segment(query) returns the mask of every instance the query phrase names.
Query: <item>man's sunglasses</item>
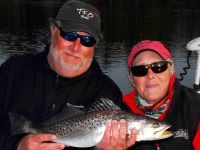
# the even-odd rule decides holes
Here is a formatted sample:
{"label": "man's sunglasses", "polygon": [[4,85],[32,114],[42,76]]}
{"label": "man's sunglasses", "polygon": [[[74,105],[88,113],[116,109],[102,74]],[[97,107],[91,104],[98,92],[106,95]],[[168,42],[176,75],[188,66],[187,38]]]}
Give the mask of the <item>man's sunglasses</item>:
{"label": "man's sunglasses", "polygon": [[72,42],[76,40],[78,38],[80,38],[80,42],[83,46],[90,47],[94,46],[96,42],[95,38],[91,36],[86,36],[80,35],[74,31],[68,32],[64,32],[58,24],[55,19],[51,18],[49,18],[49,21],[55,25],[60,31],[60,36],[64,39],[69,41],[73,41]]}
{"label": "man's sunglasses", "polygon": [[59,28],[60,32],[60,36],[64,39],[68,41],[74,41],[78,38],[80,38],[80,42],[83,46],[90,47],[94,46],[96,42],[95,38],[91,36],[87,36],[81,35],[73,31],[69,32],[65,32],[61,30],[63,29]]}
{"label": "man's sunglasses", "polygon": [[161,73],[167,70],[168,66],[168,63],[172,64],[170,63],[172,62],[166,61],[157,61],[159,62],[155,62],[151,64],[145,65],[140,65],[131,67],[130,70],[133,76],[142,77],[142,76],[146,76],[148,72],[148,69],[151,69],[154,73],[159,74],[157,73]]}

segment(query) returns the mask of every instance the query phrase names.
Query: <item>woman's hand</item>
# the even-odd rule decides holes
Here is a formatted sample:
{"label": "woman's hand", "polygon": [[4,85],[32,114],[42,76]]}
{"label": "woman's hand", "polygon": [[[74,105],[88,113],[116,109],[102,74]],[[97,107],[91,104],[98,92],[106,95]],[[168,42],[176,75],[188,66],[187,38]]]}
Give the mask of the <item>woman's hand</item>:
{"label": "woman's hand", "polygon": [[106,130],[104,134],[103,138],[100,143],[96,145],[95,149],[100,150],[122,150],[126,149],[131,146],[135,144],[136,140],[136,130],[132,130],[131,134],[128,138],[127,131],[127,122],[123,119],[119,121],[114,120],[109,124],[107,125]]}

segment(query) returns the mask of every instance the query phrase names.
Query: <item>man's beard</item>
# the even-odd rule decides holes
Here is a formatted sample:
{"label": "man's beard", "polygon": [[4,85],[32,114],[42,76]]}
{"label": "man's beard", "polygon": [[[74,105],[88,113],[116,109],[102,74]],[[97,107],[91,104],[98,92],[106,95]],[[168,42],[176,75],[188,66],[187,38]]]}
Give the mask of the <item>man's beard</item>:
{"label": "man's beard", "polygon": [[[75,71],[82,67],[83,66],[83,62],[81,60],[78,64],[74,65],[69,65],[64,61],[64,57],[63,59],[61,55],[60,55],[58,50],[57,47],[55,47],[51,45],[50,48],[50,52],[55,62],[59,64],[61,67],[62,68],[65,70],[71,71]],[[70,50],[66,50],[64,51],[68,51]]]}

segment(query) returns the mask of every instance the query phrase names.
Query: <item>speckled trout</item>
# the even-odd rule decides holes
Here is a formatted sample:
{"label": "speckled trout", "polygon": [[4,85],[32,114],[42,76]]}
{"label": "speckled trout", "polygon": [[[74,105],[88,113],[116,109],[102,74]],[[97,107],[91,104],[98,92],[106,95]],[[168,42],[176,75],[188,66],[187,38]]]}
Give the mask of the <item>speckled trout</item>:
{"label": "speckled trout", "polygon": [[[137,141],[156,140],[167,138],[173,135],[172,132],[166,130],[171,127],[168,123],[164,122],[151,118],[126,112],[121,110],[108,99],[103,99],[97,106],[93,105],[91,109],[87,112],[74,110],[69,112],[77,112],[75,114],[71,113],[70,116],[67,110],[63,111],[56,116],[46,121],[36,125],[33,122],[22,116],[14,113],[10,113],[9,115],[11,123],[11,135],[17,135],[25,133],[29,133],[36,134],[41,133],[56,134],[59,138],[54,142],[62,143],[68,146],[77,147],[90,147],[94,146],[100,142],[104,134],[105,129],[107,124],[113,120],[117,120],[124,119],[128,122],[128,135],[132,129],[136,129],[137,133]],[[109,109],[106,110],[102,109],[104,105],[107,107],[109,102]]]}

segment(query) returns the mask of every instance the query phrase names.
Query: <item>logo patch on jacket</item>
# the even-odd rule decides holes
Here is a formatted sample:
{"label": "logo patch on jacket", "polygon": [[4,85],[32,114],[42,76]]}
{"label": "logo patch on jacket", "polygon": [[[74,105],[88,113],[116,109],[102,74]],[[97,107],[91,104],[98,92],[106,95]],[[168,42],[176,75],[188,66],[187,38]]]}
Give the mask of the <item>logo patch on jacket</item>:
{"label": "logo patch on jacket", "polygon": [[178,131],[174,132],[174,138],[182,138],[189,139],[189,137],[188,130],[179,129]]}
{"label": "logo patch on jacket", "polygon": [[82,105],[76,105],[69,103],[67,103],[67,106],[70,107],[78,108],[83,109],[85,107]]}

